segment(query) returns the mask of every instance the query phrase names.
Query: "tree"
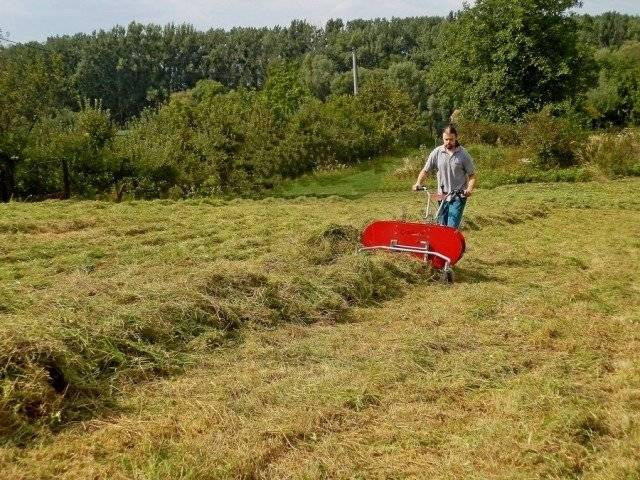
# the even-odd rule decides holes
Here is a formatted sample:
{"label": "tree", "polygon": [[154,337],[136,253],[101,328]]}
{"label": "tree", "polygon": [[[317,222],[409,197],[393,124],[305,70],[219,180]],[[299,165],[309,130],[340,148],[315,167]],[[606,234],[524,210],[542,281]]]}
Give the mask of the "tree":
{"label": "tree", "polygon": [[316,98],[323,100],[331,93],[331,83],[336,73],[336,69],[334,64],[326,55],[315,53],[310,53],[305,56],[302,64],[301,71],[305,84]]}
{"label": "tree", "polygon": [[16,170],[23,157],[23,153],[33,128],[39,118],[55,110],[60,103],[63,90],[62,61],[58,54],[50,53],[35,42],[31,44],[20,45],[7,49],[0,47],[0,201],[8,202],[15,193]]}
{"label": "tree", "polygon": [[266,73],[269,62],[277,57],[280,46],[284,41],[285,32],[276,26],[273,30],[250,28],[234,28],[227,32],[220,30],[213,30],[207,33],[205,41],[205,48],[206,52],[201,67],[206,77],[216,81],[229,88],[261,88],[264,84],[266,77]]}
{"label": "tree", "polygon": [[421,132],[418,123],[418,112],[407,93],[386,82],[371,82],[364,85],[356,98],[364,111],[371,114],[375,120],[377,134],[381,140],[380,150],[387,150],[395,145],[406,144],[414,144]]}
{"label": "tree", "polygon": [[601,67],[598,85],[586,93],[585,109],[596,127],[603,127],[614,125],[620,126],[632,123],[636,124],[640,123],[640,42],[634,41],[623,44],[618,50],[603,50],[599,52],[597,58]]}
{"label": "tree", "polygon": [[74,79],[81,98],[102,99],[104,105],[118,122],[122,123],[137,115],[147,106],[154,106],[168,98],[171,93],[193,87],[198,79],[203,77],[201,65],[205,54],[203,34],[197,33],[193,27],[187,25],[177,26],[170,24],[164,27],[152,24],[144,25],[133,22],[125,28],[118,26],[109,31],[101,31],[94,33],[83,49],[75,71]]}
{"label": "tree", "polygon": [[300,77],[299,70],[295,64],[280,62],[274,62],[269,66],[267,80],[264,88],[261,93],[274,112],[276,117],[283,121],[287,119],[295,113],[303,102],[305,97],[309,97],[311,93]]}
{"label": "tree", "polygon": [[576,22],[567,10],[579,4],[577,0],[523,0],[519,2],[508,0],[478,0],[473,7],[466,5],[456,18],[441,29],[437,46],[438,56],[428,76],[438,96],[450,98],[470,116],[494,121],[509,122],[519,119],[529,111],[538,111],[546,104],[573,99],[595,80],[595,66],[589,50],[578,42]]}
{"label": "tree", "polygon": [[387,70],[387,78],[392,84],[409,95],[413,104],[417,107],[419,111],[425,110],[427,106],[427,86],[425,72],[418,70],[416,64],[410,61],[406,61],[392,64]]}
{"label": "tree", "polygon": [[115,133],[108,111],[104,110],[99,103],[83,102],[79,113],[64,109],[54,115],[40,119],[34,128],[34,138],[26,150],[25,160],[17,172],[20,193],[24,196],[38,196],[61,193],[62,198],[69,199],[73,192],[84,196],[109,188],[113,182],[113,175],[109,147]]}
{"label": "tree", "polygon": [[614,12],[605,12],[599,19],[599,27],[598,38],[600,46],[611,47],[616,47],[621,45],[628,37],[628,17]]}
{"label": "tree", "polygon": [[[337,75],[335,75],[331,83],[331,93],[334,95],[342,95],[353,94],[354,90],[353,85],[353,78],[351,70]],[[370,83],[383,83],[386,77],[386,70],[380,69],[370,69],[362,67],[358,67],[358,75],[359,87],[363,87]]]}

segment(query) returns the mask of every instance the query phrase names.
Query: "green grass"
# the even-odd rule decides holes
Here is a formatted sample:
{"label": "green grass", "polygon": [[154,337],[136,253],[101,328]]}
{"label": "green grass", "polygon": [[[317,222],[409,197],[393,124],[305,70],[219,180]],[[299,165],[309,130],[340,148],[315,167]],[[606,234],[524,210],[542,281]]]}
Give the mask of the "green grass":
{"label": "green grass", "polygon": [[[293,197],[302,191],[327,198],[160,201],[113,204],[97,202],[53,202],[0,205],[0,379],[2,383],[0,469],[9,478],[634,478],[640,473],[640,370],[636,361],[640,338],[640,207],[638,179],[602,182],[505,185],[478,191],[470,200],[464,218],[468,249],[456,272],[457,281],[451,288],[440,284],[418,263],[400,256],[354,254],[359,230],[375,218],[419,219],[422,197],[403,188],[409,177],[398,162],[387,158],[372,170],[332,173],[334,189],[322,179],[288,186]],[[367,195],[367,178],[379,181]]]}
{"label": "green grass", "polygon": [[[293,198],[304,195],[323,197],[335,195],[353,199],[377,192],[401,192],[410,189],[425,161],[429,149],[411,150],[383,157],[354,166],[318,171],[293,180],[285,180],[265,195],[283,198]],[[479,186],[483,188],[493,188],[503,185],[533,183],[566,182],[572,183],[588,181],[605,176],[595,165],[584,165],[560,169],[542,170],[533,166],[520,149],[515,147],[500,147],[480,145],[472,145],[468,149],[475,161],[478,170]]]}
{"label": "green grass", "polygon": [[277,197],[292,198],[305,195],[324,197],[335,195],[347,198],[356,198],[371,193],[385,191],[400,191],[407,188],[407,183],[403,177],[399,178],[393,175],[394,170],[401,164],[403,159],[410,160],[421,155],[417,150],[410,150],[401,155],[391,155],[364,162],[358,165],[321,171],[305,175],[300,178],[292,180],[285,180],[267,194]]}

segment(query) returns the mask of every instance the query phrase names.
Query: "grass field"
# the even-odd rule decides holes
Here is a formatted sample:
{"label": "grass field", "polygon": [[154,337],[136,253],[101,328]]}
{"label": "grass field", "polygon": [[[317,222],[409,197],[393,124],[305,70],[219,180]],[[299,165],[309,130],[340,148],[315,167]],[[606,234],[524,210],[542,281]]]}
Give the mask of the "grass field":
{"label": "grass field", "polygon": [[[424,146],[419,149],[409,149],[399,153],[381,157],[353,166],[316,172],[291,180],[285,180],[274,188],[269,194],[283,198],[294,198],[298,196],[310,196],[324,197],[335,195],[353,199],[372,193],[405,191],[408,185],[412,185],[424,163],[427,154],[431,147]],[[526,157],[526,152],[516,147],[501,147],[481,145],[472,145],[468,149],[482,175],[482,187],[486,189],[511,184],[520,184],[536,182],[580,182],[607,177],[603,169],[594,164],[586,164],[569,168],[546,170],[534,167]],[[628,167],[629,175],[640,168],[639,164],[634,163],[635,171]]]}
{"label": "grass field", "polygon": [[[419,218],[421,196],[394,188],[371,194],[364,188],[349,198],[331,196],[330,182],[314,197],[286,199],[157,201],[114,204],[95,202],[54,202],[0,205],[0,348],[2,392],[0,403],[0,470],[7,479],[58,478],[543,478],[634,479],[640,475],[640,244],[640,179],[594,183],[513,185],[481,190],[467,204],[465,231],[468,250],[458,267],[454,286],[440,285],[421,264],[396,256],[354,254],[359,229],[375,218]],[[370,181],[344,174],[339,193]],[[303,189],[300,183],[278,193],[286,197]],[[382,161],[382,175],[402,168]],[[316,189],[323,179],[306,184]]]}

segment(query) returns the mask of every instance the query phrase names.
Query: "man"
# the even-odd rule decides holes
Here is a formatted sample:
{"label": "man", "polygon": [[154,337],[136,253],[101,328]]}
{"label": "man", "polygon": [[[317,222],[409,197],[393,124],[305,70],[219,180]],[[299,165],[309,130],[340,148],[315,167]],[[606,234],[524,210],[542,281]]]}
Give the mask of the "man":
{"label": "man", "polygon": [[438,223],[455,228],[459,228],[467,197],[471,196],[475,187],[476,179],[476,170],[473,160],[469,154],[459,143],[457,139],[457,131],[453,125],[448,125],[442,133],[443,145],[436,148],[429,154],[425,166],[421,171],[413,187],[414,191],[418,190],[429,172],[437,171],[438,193],[444,195],[458,191],[464,191],[464,196],[454,196],[447,201],[443,200],[443,204],[437,219]]}

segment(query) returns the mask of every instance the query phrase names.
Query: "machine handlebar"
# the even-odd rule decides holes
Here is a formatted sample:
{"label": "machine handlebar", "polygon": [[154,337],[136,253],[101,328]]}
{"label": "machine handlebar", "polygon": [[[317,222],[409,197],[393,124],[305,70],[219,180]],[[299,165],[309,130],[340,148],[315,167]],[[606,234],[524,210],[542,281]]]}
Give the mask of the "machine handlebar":
{"label": "machine handlebar", "polygon": [[437,194],[429,192],[428,188],[424,186],[418,186],[415,191],[421,191],[425,192],[432,197],[438,200],[445,200],[449,199],[450,200],[456,197],[462,198],[466,197],[465,191],[461,189],[455,190],[451,192],[447,193]]}

